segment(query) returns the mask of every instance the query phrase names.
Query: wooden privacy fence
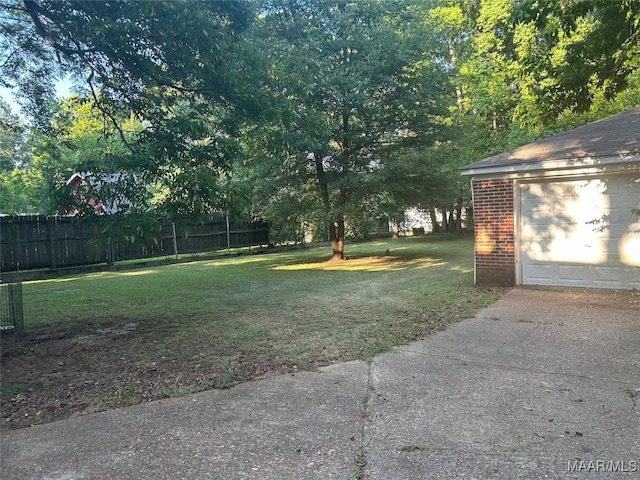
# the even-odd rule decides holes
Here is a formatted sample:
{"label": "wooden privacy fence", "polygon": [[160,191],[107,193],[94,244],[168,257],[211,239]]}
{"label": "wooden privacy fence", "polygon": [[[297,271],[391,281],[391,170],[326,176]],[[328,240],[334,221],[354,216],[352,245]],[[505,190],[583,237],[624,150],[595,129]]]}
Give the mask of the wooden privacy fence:
{"label": "wooden privacy fence", "polygon": [[223,215],[216,215],[203,224],[183,225],[170,224],[163,227],[158,242],[150,245],[137,242],[120,241],[107,248],[90,241],[95,237],[98,227],[97,223],[86,221],[79,222],[75,217],[48,216],[10,216],[0,217],[0,272],[5,272],[43,268],[58,268],[140,258],[204,252],[230,248],[265,245],[269,244],[269,228],[266,222],[236,222],[229,220]]}

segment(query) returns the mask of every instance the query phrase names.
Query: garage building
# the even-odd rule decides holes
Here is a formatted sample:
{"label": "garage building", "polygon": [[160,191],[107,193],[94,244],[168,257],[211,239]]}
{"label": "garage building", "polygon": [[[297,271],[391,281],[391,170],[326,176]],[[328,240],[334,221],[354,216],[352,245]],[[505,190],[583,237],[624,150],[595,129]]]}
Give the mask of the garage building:
{"label": "garage building", "polygon": [[466,166],[461,173],[471,177],[473,197],[475,240],[475,276],[477,285],[537,285],[629,289],[640,289],[640,106],[575,129],[538,141]]}

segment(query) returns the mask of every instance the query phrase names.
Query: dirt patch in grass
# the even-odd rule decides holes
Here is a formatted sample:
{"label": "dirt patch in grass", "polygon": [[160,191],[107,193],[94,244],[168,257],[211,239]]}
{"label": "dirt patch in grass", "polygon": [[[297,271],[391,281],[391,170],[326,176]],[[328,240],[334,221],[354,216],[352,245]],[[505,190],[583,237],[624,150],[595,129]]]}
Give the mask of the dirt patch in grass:
{"label": "dirt patch in grass", "polygon": [[49,422],[78,415],[214,388],[226,388],[243,381],[265,376],[297,371],[297,366],[266,360],[259,362],[241,353],[231,356],[215,356],[216,365],[198,363],[198,358],[191,359],[162,357],[147,359],[134,353],[136,345],[146,336],[135,323],[124,323],[94,330],[57,332],[43,330],[35,334],[25,335],[4,334],[2,338],[1,371],[2,388],[0,400],[3,430]]}
{"label": "dirt patch in grass", "polygon": [[448,308],[413,312],[400,310],[390,323],[382,327],[373,325],[371,333],[358,332],[359,338],[315,340],[298,347],[293,342],[279,351],[275,347],[246,352],[224,344],[224,339],[196,338],[182,339],[173,350],[157,337],[174,335],[170,325],[156,324],[153,329],[123,320],[98,328],[85,327],[60,331],[41,327],[28,335],[5,334],[2,338],[0,403],[2,414],[0,430],[13,429],[209,389],[230,387],[239,383],[271,376],[311,369],[338,362],[371,356],[363,352],[382,352],[394,345],[411,341],[443,328],[452,321],[469,316],[465,305],[455,305]]}

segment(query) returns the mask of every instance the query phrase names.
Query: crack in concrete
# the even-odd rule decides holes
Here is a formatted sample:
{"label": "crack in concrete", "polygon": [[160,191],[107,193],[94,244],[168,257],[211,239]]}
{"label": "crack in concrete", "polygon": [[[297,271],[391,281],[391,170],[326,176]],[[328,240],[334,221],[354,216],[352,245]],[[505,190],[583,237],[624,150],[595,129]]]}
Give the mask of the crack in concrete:
{"label": "crack in concrete", "polygon": [[632,405],[631,409],[635,414],[640,415],[640,410],[639,412],[638,407],[637,398],[640,392],[640,388],[634,389],[633,387],[629,387],[627,390],[631,398]]}
{"label": "crack in concrete", "polygon": [[355,460],[356,471],[355,480],[361,480],[365,478],[365,471],[367,463],[367,448],[371,439],[367,439],[368,433],[368,423],[370,423],[370,414],[371,402],[374,397],[375,388],[373,385],[373,359],[369,363],[366,392],[362,402],[362,406],[360,435],[361,437],[359,449],[357,456]]}

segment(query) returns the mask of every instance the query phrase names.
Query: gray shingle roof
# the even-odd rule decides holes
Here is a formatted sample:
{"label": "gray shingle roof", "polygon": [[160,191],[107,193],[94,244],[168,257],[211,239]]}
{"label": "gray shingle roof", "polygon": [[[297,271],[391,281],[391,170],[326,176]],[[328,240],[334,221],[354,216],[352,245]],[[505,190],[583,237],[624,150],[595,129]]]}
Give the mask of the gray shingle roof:
{"label": "gray shingle roof", "polygon": [[551,162],[578,162],[582,160],[597,164],[599,160],[606,159],[610,161],[617,158],[621,161],[627,161],[633,157],[637,159],[640,154],[640,106],[632,109],[588,124],[511,150],[482,160],[463,167],[462,174],[478,173],[488,169],[496,171],[503,167],[506,171],[518,166]]}

